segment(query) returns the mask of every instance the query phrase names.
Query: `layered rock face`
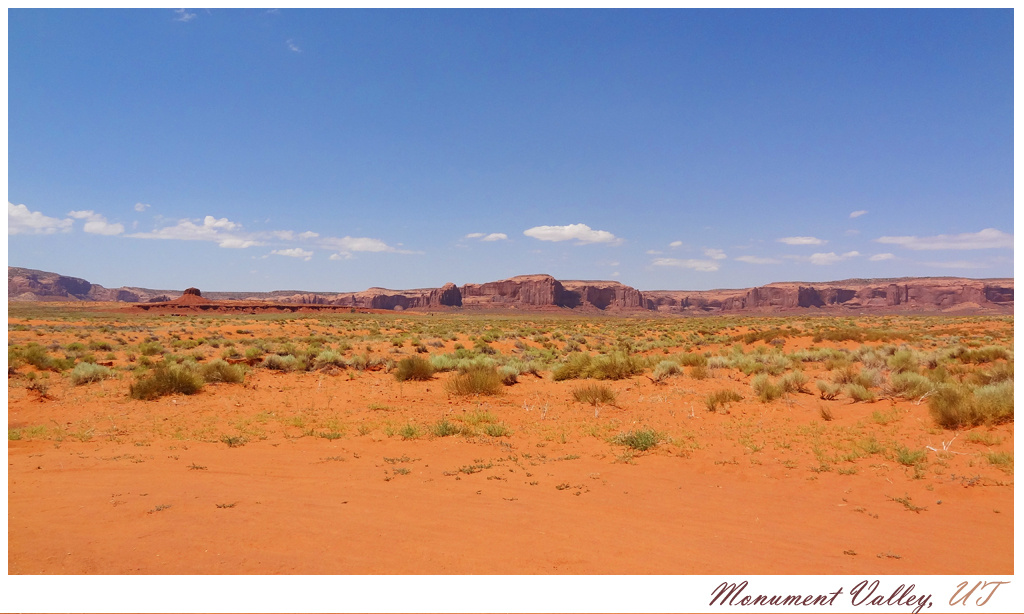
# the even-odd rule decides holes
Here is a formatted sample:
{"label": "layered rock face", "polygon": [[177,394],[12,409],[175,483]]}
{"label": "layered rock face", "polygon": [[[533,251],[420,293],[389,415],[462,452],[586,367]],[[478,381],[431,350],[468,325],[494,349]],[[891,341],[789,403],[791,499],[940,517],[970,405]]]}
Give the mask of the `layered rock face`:
{"label": "layered rock face", "polygon": [[[487,283],[458,286],[449,282],[442,287],[410,290],[391,290],[377,287],[354,293],[325,294],[282,291],[267,293],[210,293],[205,297],[193,287],[172,302],[208,302],[209,297],[230,302],[240,299],[259,302],[390,310],[467,308],[518,309],[574,309],[611,312],[650,311],[685,314],[752,313],[873,310],[880,311],[980,311],[1012,313],[1014,279],[977,280],[957,278],[856,279],[816,283],[777,283],[746,289],[698,291],[642,291],[614,281],[560,281],[549,275],[525,275]],[[28,269],[9,267],[9,300],[55,300],[112,301],[136,303],[170,301],[175,292],[131,288],[108,289],[81,279]]]}
{"label": "layered rock face", "polygon": [[740,290],[723,290],[687,293],[675,291],[649,291],[645,293],[647,309],[674,313],[699,312],[710,313],[774,312],[816,308],[871,309],[935,311],[959,308],[996,308],[1013,306],[1013,279],[973,280],[958,278],[918,278],[898,280],[852,280],[805,284],[781,283]]}

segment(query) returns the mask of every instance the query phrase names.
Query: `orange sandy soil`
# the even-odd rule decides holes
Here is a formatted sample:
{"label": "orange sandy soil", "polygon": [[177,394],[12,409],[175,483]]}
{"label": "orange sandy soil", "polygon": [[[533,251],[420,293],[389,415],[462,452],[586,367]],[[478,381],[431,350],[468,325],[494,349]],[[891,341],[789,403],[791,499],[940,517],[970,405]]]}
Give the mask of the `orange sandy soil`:
{"label": "orange sandy soil", "polygon": [[[750,391],[749,376],[722,368],[703,381],[681,375],[658,384],[644,376],[606,383],[619,395],[613,407],[574,403],[571,391],[584,383],[526,375],[497,397],[449,397],[443,386],[452,373],[439,373],[432,381],[400,383],[383,371],[278,373],[252,368],[243,384],[209,384],[197,395],[136,402],[127,396],[131,375],[74,387],[65,376],[51,375],[48,399],[25,388],[26,366],[9,375],[8,426],[25,435],[8,443],[8,560],[10,574],[1013,574],[1013,476],[983,460],[989,451],[1013,451],[1013,424],[975,430],[988,434],[991,446],[934,427],[925,403],[825,401],[806,393],[764,405]],[[887,446],[933,447],[917,475],[885,451],[823,466],[815,453],[839,456],[856,440],[872,436]],[[644,426],[658,429],[667,439],[651,451],[635,452],[609,441],[616,434]],[[720,414],[707,411],[701,401],[709,392],[727,387],[747,397]],[[458,426],[476,422],[477,434],[435,437],[429,427],[445,417]],[[29,324],[30,330],[10,333],[11,342],[50,341],[33,333],[44,321],[10,318],[9,324]],[[508,436],[489,437],[481,431],[488,419],[508,428]],[[398,430],[409,423],[419,426],[420,436],[404,440]],[[837,416],[826,423],[818,413],[824,404]],[[223,438],[244,437],[246,444],[229,448]],[[263,323],[244,324],[258,338]],[[57,334],[56,341],[65,345],[76,338]],[[925,509],[915,512],[894,498]]]}

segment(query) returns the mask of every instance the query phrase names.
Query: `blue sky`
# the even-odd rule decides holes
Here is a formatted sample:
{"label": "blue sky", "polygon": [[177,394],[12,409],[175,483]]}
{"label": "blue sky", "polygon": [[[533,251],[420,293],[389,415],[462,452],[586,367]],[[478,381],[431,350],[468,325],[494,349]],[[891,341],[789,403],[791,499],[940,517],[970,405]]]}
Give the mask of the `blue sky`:
{"label": "blue sky", "polygon": [[54,271],[109,286],[132,285],[169,289],[353,291],[373,286],[408,288],[483,282],[525,273],[549,273],[561,279],[615,279],[644,290],[746,287],[776,281],[912,276],[1013,277],[1013,11],[676,10],[662,11],[40,10],[8,12],[8,264]]}

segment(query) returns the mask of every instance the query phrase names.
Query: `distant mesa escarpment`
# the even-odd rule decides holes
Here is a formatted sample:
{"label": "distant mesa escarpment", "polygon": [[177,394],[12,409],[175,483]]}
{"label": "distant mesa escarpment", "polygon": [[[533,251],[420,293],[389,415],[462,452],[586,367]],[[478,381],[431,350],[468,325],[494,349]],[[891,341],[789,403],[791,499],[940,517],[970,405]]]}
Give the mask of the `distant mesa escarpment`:
{"label": "distant mesa escarpment", "polygon": [[108,289],[82,279],[17,267],[9,267],[9,301],[96,301],[134,303],[141,309],[162,310],[189,307],[205,309],[312,311],[346,309],[391,310],[511,310],[600,312],[605,313],[732,314],[885,312],[1013,313],[1013,278],[987,279],[947,278],[852,279],[832,282],[796,282],[774,283],[752,288],[697,291],[642,291],[614,281],[558,280],[549,275],[524,275],[498,281],[458,286],[450,282],[439,288],[396,290],[375,287],[359,292],[337,293],[316,293],[296,291],[253,292],[202,292],[192,287],[183,292],[127,287]]}

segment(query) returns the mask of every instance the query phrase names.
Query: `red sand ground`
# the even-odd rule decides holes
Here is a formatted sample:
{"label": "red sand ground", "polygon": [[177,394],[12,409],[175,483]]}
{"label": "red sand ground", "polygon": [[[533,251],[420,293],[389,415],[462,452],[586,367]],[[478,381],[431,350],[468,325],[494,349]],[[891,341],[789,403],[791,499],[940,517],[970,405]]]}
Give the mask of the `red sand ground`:
{"label": "red sand ground", "polygon": [[[253,369],[243,385],[208,385],[198,394],[143,402],[127,399],[128,377],[76,387],[54,375],[48,401],[25,389],[19,374],[9,380],[8,429],[22,429],[25,438],[8,443],[10,574],[718,574],[1013,574],[1013,477],[982,460],[985,452],[1013,449],[1013,424],[982,431],[999,442],[993,447],[967,441],[963,432],[942,452],[955,433],[933,428],[925,404],[825,402],[810,394],[762,405],[749,394],[749,377],[727,370],[700,381],[682,375],[659,385],[642,376],[607,384],[619,394],[616,406],[593,407],[572,401],[570,391],[584,383],[526,376],[498,397],[450,398],[442,386],[451,373],[438,374],[433,381],[399,383],[384,371],[282,374]],[[924,476],[880,453],[821,469],[812,449],[838,453],[851,439],[867,435],[917,448],[932,446]],[[509,437],[430,436],[428,427],[445,416],[456,423],[484,410],[510,429]],[[650,452],[631,454],[608,437],[641,426],[653,426],[672,438]],[[708,392],[730,386],[747,393],[727,414],[707,412],[700,401]],[[410,422],[420,426],[420,438],[405,440],[396,431]],[[247,444],[230,448],[221,437],[246,436]],[[825,423],[818,414],[824,402],[837,417]],[[893,416],[886,425],[874,421],[873,411]],[[28,436],[33,426],[46,426],[46,435]],[[896,498],[926,509],[914,512]],[[339,432],[337,440],[318,435]]]}

